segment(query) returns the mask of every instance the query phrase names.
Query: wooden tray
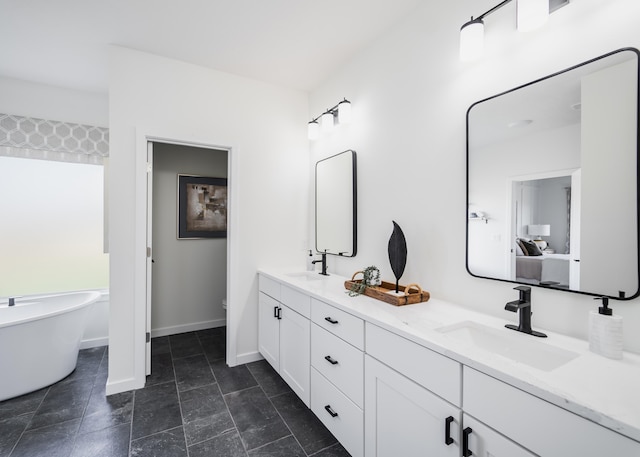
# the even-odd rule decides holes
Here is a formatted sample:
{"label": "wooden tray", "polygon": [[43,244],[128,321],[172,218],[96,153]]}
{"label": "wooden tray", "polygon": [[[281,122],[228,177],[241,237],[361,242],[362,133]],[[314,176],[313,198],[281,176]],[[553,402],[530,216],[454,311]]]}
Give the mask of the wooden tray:
{"label": "wooden tray", "polygon": [[[395,284],[383,281],[380,286],[369,286],[365,288],[363,294],[370,297],[386,302],[395,306],[400,306],[428,301],[430,298],[430,292],[421,290],[423,289],[418,284],[411,284],[407,286],[399,285],[400,295],[395,295]],[[354,285],[362,283],[362,280],[354,280],[355,276],[361,272],[355,272],[351,280],[345,281],[344,285],[347,290],[351,290]]]}

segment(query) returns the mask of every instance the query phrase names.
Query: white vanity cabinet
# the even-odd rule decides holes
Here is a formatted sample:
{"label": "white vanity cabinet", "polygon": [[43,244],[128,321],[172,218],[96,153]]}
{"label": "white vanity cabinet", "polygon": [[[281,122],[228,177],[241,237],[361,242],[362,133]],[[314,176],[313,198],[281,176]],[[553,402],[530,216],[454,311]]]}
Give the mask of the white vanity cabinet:
{"label": "white vanity cabinet", "polygon": [[308,407],[310,404],[310,322],[309,318],[310,302],[310,297],[295,290],[261,275],[259,281],[259,351]]}
{"label": "white vanity cabinet", "polygon": [[364,396],[363,392],[364,374],[364,321],[361,319],[316,299],[312,299],[311,310],[312,327],[311,332],[311,409],[342,444],[353,457],[360,457],[364,455],[364,421],[363,410]]}
{"label": "white vanity cabinet", "polygon": [[[615,391],[610,397],[616,402],[601,414],[590,406],[590,399],[580,392],[579,402],[566,393],[573,385],[564,379],[548,376],[533,384],[528,377],[515,374],[455,350],[440,335],[436,337],[426,331],[406,330],[408,316],[414,319],[420,316],[365,297],[342,298],[344,278],[334,277],[306,282],[287,280],[284,274],[259,274],[259,351],[335,436],[353,457],[460,457],[567,457],[640,456],[640,442],[633,439],[640,429],[631,425],[630,433],[610,421],[636,414]],[[444,303],[445,307],[432,300],[424,309],[424,313],[440,312],[447,318],[455,305]],[[575,373],[567,371],[562,375],[580,381]],[[631,371],[633,359],[630,355],[625,367]],[[629,405],[637,405],[638,397],[634,393]],[[565,409],[558,398],[564,398],[568,405]],[[467,318],[465,308],[459,319]]]}
{"label": "white vanity cabinet", "polygon": [[[537,455],[545,457],[563,457],[572,456],[591,457],[614,456],[640,456],[640,444],[615,432],[487,375],[465,366],[463,400],[465,414],[473,417]],[[476,432],[470,424],[472,431],[469,437],[470,443],[474,442]],[[512,453],[490,454],[499,457]],[[483,439],[480,430],[477,435],[479,440]],[[465,421],[464,428],[469,426]]]}
{"label": "white vanity cabinet", "polygon": [[368,457],[459,456],[461,451],[461,412],[460,407],[461,367],[459,363],[374,325],[367,324],[366,329],[365,386],[365,453]]}

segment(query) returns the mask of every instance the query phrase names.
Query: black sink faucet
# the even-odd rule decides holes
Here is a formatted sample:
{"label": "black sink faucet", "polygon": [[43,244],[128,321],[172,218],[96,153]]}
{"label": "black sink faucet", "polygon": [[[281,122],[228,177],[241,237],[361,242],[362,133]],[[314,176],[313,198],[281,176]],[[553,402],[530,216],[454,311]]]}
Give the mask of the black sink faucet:
{"label": "black sink faucet", "polygon": [[517,326],[510,324],[506,324],[505,327],[514,330],[532,335],[538,337],[547,337],[546,334],[532,330],[531,323],[531,317],[532,313],[531,308],[531,288],[527,286],[518,286],[513,289],[519,291],[519,300],[509,302],[505,305],[505,309],[512,312],[519,312],[519,325]]}
{"label": "black sink faucet", "polygon": [[330,276],[327,272],[327,257],[326,249],[321,255],[321,259],[319,259],[312,261],[312,264],[317,264],[315,263],[321,262],[322,266],[322,270],[319,274],[327,276]]}

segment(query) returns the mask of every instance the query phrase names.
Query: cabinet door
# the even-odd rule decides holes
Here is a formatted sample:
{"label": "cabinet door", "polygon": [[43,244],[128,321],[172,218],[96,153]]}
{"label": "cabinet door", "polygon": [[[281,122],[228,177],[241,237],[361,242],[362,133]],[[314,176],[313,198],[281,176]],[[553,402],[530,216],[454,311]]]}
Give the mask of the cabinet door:
{"label": "cabinet door", "polygon": [[283,304],[281,308],[280,333],[280,375],[306,404],[308,407],[310,404],[310,397],[309,393],[310,379],[310,321],[306,318],[285,306]]}
{"label": "cabinet door", "polygon": [[263,356],[273,367],[278,372],[280,368],[279,346],[279,329],[280,321],[277,316],[281,307],[279,302],[260,291],[259,296],[259,351]]}
{"label": "cabinet door", "polygon": [[458,457],[460,453],[460,410],[397,372],[369,356],[365,356],[365,454],[369,457]]}
{"label": "cabinet door", "polygon": [[463,416],[463,441],[465,440],[464,435],[467,436],[467,449],[473,453],[469,454],[478,457],[536,457],[533,453],[529,452],[482,423],[465,414]]}

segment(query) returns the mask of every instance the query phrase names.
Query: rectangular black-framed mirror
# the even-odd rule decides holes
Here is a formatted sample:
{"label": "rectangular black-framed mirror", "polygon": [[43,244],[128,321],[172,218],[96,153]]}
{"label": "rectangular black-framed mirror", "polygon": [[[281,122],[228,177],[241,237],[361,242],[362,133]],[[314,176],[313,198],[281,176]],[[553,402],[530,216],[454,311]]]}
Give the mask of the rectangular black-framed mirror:
{"label": "rectangular black-framed mirror", "polygon": [[357,184],[356,151],[348,150],[317,162],[315,172],[315,219],[316,251],[330,254],[348,257],[354,257],[357,252]]}
{"label": "rectangular black-framed mirror", "polygon": [[466,268],[472,276],[538,286],[579,293],[625,299],[637,297],[640,291],[638,224],[638,49],[623,48],[475,103],[467,110],[467,201]]}

